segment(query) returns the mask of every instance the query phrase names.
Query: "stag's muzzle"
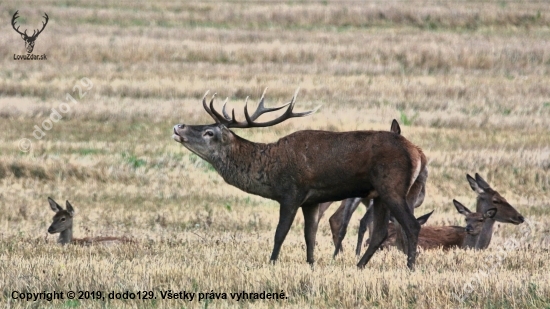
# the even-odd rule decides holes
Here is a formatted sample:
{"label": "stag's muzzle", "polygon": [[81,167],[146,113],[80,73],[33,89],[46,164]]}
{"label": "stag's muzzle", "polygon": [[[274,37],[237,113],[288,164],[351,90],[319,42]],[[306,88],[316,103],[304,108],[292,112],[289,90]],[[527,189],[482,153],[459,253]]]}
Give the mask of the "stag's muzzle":
{"label": "stag's muzzle", "polygon": [[173,127],[173,133],[172,138],[176,141],[180,143],[188,141],[187,140],[187,139],[180,135],[179,130],[181,130],[186,127],[185,126],[184,124],[178,124]]}

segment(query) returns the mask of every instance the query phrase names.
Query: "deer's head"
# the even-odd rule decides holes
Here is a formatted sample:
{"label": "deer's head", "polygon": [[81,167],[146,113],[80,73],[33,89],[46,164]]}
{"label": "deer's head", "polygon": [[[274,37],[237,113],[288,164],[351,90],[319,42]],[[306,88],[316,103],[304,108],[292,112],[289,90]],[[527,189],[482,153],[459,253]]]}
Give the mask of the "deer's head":
{"label": "deer's head", "polygon": [[480,234],[483,228],[484,222],[488,219],[493,219],[498,212],[496,208],[489,209],[483,213],[477,212],[473,213],[461,203],[453,199],[453,203],[458,212],[465,216],[466,224],[466,232],[471,235],[476,236]]}
{"label": "deer's head", "polygon": [[14,30],[21,35],[22,38],[25,42],[25,47],[27,51],[27,53],[32,53],[34,47],[35,41],[40,33],[43,31],[47,24],[49,19],[48,14],[44,13],[45,22],[43,22],[43,24],[42,29],[38,30],[33,30],[33,33],[30,37],[27,33],[27,29],[23,32],[19,32],[19,27],[18,25],[16,29],[16,19],[19,18],[18,14],[18,10],[13,15],[11,23]]}
{"label": "deer's head", "polygon": [[[206,101],[207,92],[202,100],[203,106],[206,111],[216,122],[210,125],[192,125],[178,124],[173,127],[173,139],[178,142],[203,159],[211,163],[214,160],[220,158],[220,155],[227,151],[228,147],[236,140],[241,138],[228,129],[234,128],[269,127],[282,122],[290,118],[307,116],[317,111],[315,110],[299,113],[293,113],[297,90],[291,101],[279,107],[269,108],[264,107],[265,90],[253,115],[249,115],[247,107],[248,97],[246,100],[244,111],[245,121],[240,122],[235,119],[235,113],[233,108],[231,117],[226,110],[227,98],[224,102],[221,115],[214,107],[214,103],[215,93],[212,97],[208,105]],[[279,110],[287,106],[289,106],[284,113],[276,119],[262,123],[255,122],[262,114]]]}
{"label": "deer's head", "polygon": [[72,206],[67,199],[66,204],[66,209],[64,209],[52,199],[48,196],[48,201],[51,209],[56,213],[52,219],[53,221],[48,230],[50,234],[60,233],[72,227],[74,214],[74,210]]}
{"label": "deer's head", "polygon": [[475,175],[475,179],[469,175],[467,175],[467,179],[473,191],[474,191],[478,194],[477,203],[477,211],[483,213],[492,208],[496,208],[498,210],[494,220],[504,223],[511,223],[517,225],[523,223],[525,220],[523,216],[503,197],[496,191],[490,187],[490,186],[477,172]]}

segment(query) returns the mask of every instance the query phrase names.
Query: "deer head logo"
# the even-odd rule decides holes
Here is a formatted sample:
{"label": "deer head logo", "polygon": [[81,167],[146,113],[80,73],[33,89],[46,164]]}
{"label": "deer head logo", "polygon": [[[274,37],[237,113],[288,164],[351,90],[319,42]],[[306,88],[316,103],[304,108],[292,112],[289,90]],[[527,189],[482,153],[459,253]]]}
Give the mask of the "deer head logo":
{"label": "deer head logo", "polygon": [[25,47],[27,51],[27,53],[32,53],[34,47],[35,41],[39,34],[43,31],[47,24],[49,19],[48,14],[44,13],[45,22],[43,22],[43,26],[42,29],[38,30],[33,30],[33,34],[31,36],[27,35],[27,31],[26,29],[23,33],[19,31],[19,26],[16,27],[15,22],[16,24],[16,19],[19,18],[18,14],[17,10],[12,17],[12,21],[11,23],[14,30],[21,35],[22,38],[25,42]]}

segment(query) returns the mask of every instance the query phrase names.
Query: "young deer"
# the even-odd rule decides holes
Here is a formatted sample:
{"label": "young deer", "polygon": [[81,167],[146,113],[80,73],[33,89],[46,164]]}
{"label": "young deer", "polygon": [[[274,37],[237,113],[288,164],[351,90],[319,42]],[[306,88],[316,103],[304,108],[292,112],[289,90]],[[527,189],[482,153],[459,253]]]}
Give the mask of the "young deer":
{"label": "young deer", "polygon": [[[467,247],[478,249],[485,249],[489,246],[493,232],[493,228],[495,221],[506,223],[511,223],[517,225],[524,222],[524,217],[512,206],[479,175],[476,173],[474,178],[467,174],[467,179],[472,189],[478,194],[476,206],[476,212],[478,217],[486,214],[490,214],[489,210],[496,209],[496,214],[484,218],[484,223],[481,231],[475,231],[476,238],[475,241],[471,239],[467,241]],[[466,228],[457,226],[423,226],[420,231],[419,235],[418,246],[426,250],[441,247],[444,249],[449,249],[455,247],[462,247],[467,232]],[[458,211],[463,214],[472,213],[458,201],[452,200]],[[388,237],[388,240],[382,245],[385,247],[394,245],[394,239]],[[392,225],[389,225],[388,235],[395,233]],[[470,237],[475,232],[470,232]]]}
{"label": "young deer", "polygon": [[[483,213],[477,212],[473,213],[460,202],[453,200],[454,205],[459,213],[465,216],[466,223],[466,227],[454,226],[422,226],[419,235],[418,242],[418,246],[425,250],[440,248],[444,250],[455,248],[487,249],[481,245],[479,240],[488,238],[490,239],[492,232],[492,228],[495,222],[493,219],[497,212],[496,208],[489,209]],[[384,248],[395,245],[395,241],[400,232],[395,230],[394,225],[390,222],[388,233],[390,236],[383,245]],[[427,220],[431,213],[418,218],[419,222],[421,218]],[[421,224],[425,223],[424,220]]]}
{"label": "young deer", "polygon": [[[488,220],[492,220],[504,223],[511,223],[515,225],[519,225],[525,221],[524,217],[512,206],[508,203],[506,199],[493,189],[490,186],[477,172],[474,178],[467,174],[467,179],[473,191],[474,191],[478,194],[476,208],[476,212],[484,213],[491,208],[497,208],[497,213],[495,217]],[[492,235],[492,226],[486,225],[482,234],[483,235],[478,242],[478,246],[483,249],[488,248]],[[485,229],[489,229],[486,232]]]}
{"label": "young deer", "polygon": [[78,239],[73,237],[72,233],[73,225],[74,209],[67,199],[66,204],[66,209],[64,209],[52,199],[48,196],[48,201],[51,209],[56,213],[53,218],[53,222],[48,229],[49,234],[61,233],[57,242],[63,245],[70,243],[80,245],[90,245],[96,243],[133,243],[134,241],[125,237],[90,237]]}

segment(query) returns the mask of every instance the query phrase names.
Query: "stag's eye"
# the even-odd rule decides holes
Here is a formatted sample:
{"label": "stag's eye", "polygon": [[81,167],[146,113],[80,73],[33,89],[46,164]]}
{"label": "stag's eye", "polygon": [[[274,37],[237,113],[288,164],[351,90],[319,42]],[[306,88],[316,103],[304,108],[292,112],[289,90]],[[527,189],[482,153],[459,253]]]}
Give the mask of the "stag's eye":
{"label": "stag's eye", "polygon": [[65,218],[61,218],[61,220],[63,223],[66,219]]}
{"label": "stag's eye", "polygon": [[211,131],[206,131],[204,134],[204,136],[209,136],[210,137],[214,136],[214,133]]}

